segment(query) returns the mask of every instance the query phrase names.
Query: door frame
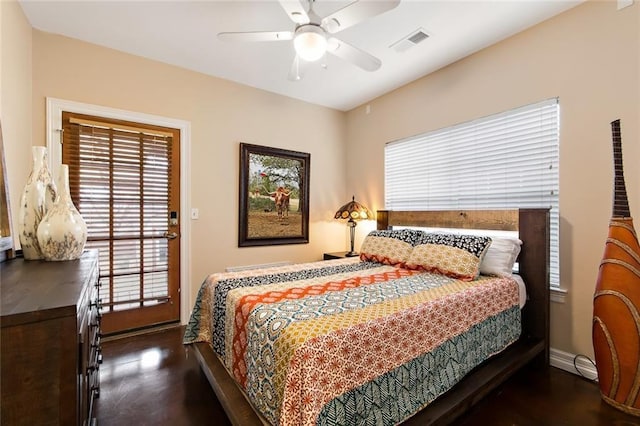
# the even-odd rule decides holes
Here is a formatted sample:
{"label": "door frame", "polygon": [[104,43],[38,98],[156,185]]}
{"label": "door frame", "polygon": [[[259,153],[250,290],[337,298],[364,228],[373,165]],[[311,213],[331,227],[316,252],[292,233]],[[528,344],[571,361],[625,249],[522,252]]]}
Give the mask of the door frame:
{"label": "door frame", "polygon": [[179,129],[181,141],[180,148],[180,205],[179,214],[181,218],[180,223],[180,321],[183,326],[189,319],[192,305],[191,294],[191,260],[190,251],[191,225],[188,210],[191,204],[190,195],[190,174],[186,171],[190,170],[191,149],[190,128],[191,123],[188,121],[155,115],[54,98],[46,97],[46,144],[49,154],[49,167],[56,179],[59,166],[62,162],[62,151],[60,142],[62,125],[62,111],[99,116],[107,118],[131,121]]}

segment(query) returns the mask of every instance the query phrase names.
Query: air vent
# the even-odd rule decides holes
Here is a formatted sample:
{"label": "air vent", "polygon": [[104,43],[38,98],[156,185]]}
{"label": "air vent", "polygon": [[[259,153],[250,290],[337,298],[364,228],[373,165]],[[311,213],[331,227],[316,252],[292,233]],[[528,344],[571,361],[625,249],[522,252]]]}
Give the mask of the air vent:
{"label": "air vent", "polygon": [[404,52],[410,48],[420,43],[429,37],[427,33],[423,28],[419,28],[391,45],[390,48],[392,48],[397,52]]}

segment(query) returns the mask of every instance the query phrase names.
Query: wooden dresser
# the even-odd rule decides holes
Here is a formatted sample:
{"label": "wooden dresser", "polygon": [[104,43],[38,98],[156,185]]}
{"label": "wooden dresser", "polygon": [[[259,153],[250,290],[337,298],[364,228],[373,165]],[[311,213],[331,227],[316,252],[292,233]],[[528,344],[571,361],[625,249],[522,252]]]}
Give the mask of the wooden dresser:
{"label": "wooden dresser", "polygon": [[98,263],[98,251],[86,250],[79,260],[59,262],[29,261],[19,258],[0,263],[1,329],[0,352],[0,383],[1,391],[0,424],[7,425],[88,425],[95,423],[93,399],[99,395],[99,366],[102,361],[100,342],[100,309],[98,297],[99,278]]}

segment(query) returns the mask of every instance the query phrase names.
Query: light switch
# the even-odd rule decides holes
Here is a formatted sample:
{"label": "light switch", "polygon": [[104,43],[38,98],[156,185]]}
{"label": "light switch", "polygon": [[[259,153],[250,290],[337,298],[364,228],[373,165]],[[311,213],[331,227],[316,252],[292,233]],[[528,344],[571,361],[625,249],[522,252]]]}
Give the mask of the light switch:
{"label": "light switch", "polygon": [[197,220],[199,217],[199,209],[197,208],[192,208],[191,211],[191,219],[193,220]]}

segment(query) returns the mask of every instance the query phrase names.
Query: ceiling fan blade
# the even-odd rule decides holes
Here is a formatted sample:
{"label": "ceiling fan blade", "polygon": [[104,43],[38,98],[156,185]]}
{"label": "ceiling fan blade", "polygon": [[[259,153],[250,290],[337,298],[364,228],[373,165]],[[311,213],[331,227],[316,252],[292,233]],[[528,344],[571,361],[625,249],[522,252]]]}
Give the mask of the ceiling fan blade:
{"label": "ceiling fan blade", "polygon": [[288,40],[292,40],[294,33],[290,31],[268,31],[266,32],[222,32],[218,34],[218,39],[222,41],[243,42],[277,41]]}
{"label": "ceiling fan blade", "polygon": [[309,17],[306,11],[302,5],[299,0],[279,0],[280,4],[287,14],[292,21],[297,24],[305,24],[310,22]]}
{"label": "ceiling fan blade", "polygon": [[321,22],[322,27],[329,33],[336,33],[356,24],[366,19],[386,12],[396,7],[400,2],[400,0],[386,0],[382,1],[374,0],[356,0],[356,1],[333,13],[323,18]]}
{"label": "ceiling fan blade", "polygon": [[361,68],[367,71],[375,71],[381,67],[381,60],[343,41],[336,38],[331,38],[327,41],[330,48],[328,52]]}
{"label": "ceiling fan blade", "polygon": [[304,76],[309,66],[309,62],[303,60],[297,55],[296,55],[289,70],[288,79],[292,81],[300,81]]}

